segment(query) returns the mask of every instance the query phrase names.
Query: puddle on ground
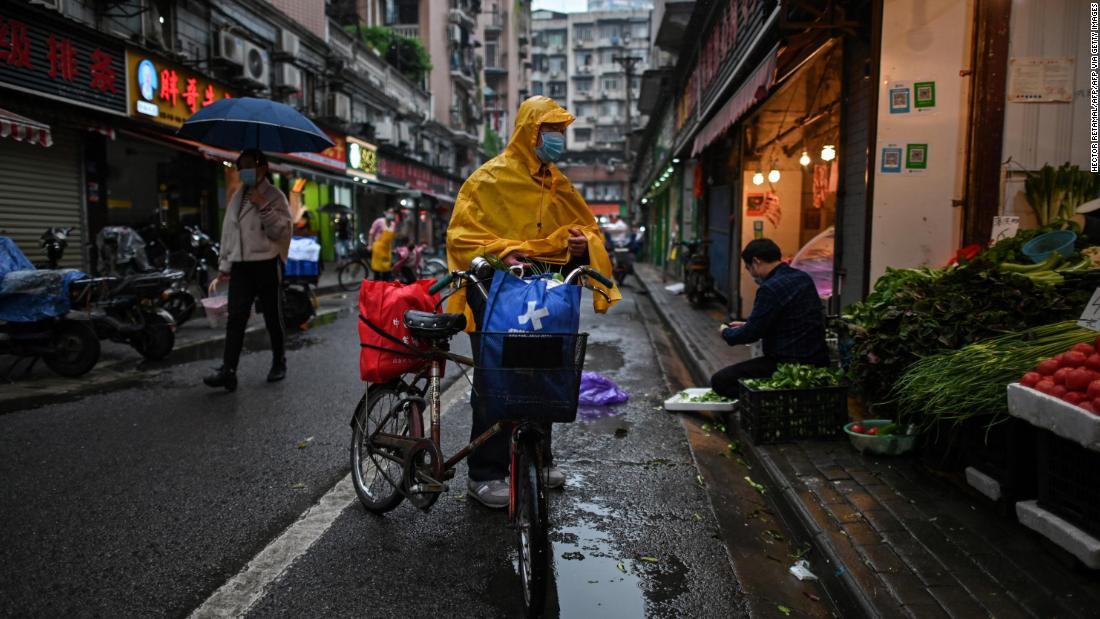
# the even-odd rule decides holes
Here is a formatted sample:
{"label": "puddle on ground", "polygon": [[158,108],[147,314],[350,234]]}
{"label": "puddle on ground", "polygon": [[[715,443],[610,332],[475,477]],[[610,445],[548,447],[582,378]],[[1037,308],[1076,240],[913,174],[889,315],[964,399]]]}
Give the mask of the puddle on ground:
{"label": "puddle on ground", "polygon": [[577,526],[563,527],[554,534],[553,555],[559,614],[560,618],[595,617],[641,617],[645,615],[645,603],[640,579],[636,574],[636,562],[631,559],[620,559],[612,553],[609,535],[597,530],[592,521],[580,521]]}
{"label": "puddle on ground", "polygon": [[590,340],[586,346],[585,361],[586,368],[598,371],[605,372],[612,370],[618,370],[624,366],[624,357],[623,353],[617,345],[605,342],[595,342]]}

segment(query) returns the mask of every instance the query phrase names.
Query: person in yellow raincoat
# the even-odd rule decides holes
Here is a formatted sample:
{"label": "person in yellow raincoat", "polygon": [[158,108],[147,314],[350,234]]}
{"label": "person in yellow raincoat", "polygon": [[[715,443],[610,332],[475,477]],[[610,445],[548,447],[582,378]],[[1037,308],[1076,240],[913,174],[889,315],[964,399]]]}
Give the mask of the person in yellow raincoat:
{"label": "person in yellow raincoat", "polygon": [[392,281],[392,248],[396,227],[394,220],[394,213],[392,209],[388,209],[383,217],[378,218],[372,226],[370,233],[371,268],[375,281]]}
{"label": "person in yellow raincoat", "polygon": [[[611,279],[612,268],[600,228],[589,207],[562,172],[554,164],[565,151],[564,131],[575,118],[550,98],[536,95],[523,102],[518,111],[515,129],[504,152],[484,164],[465,181],[458,195],[446,236],[449,270],[467,270],[475,257],[493,254],[509,265],[535,261],[545,270],[567,272],[586,263]],[[501,508],[508,506],[509,434],[500,432],[469,455],[469,496],[490,507]],[[468,329],[473,330],[483,300],[461,290],[449,300],[448,311],[466,313]],[[594,293],[594,309],[601,314],[622,297],[614,286],[606,292],[610,300]],[[471,439],[480,435],[493,424],[475,406]],[[565,478],[556,467],[550,466],[547,485],[560,488]]]}

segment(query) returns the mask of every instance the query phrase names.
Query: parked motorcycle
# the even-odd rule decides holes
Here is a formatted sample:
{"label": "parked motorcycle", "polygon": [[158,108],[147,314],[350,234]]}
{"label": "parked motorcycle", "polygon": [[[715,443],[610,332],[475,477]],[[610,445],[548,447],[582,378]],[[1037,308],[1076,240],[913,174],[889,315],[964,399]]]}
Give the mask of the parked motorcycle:
{"label": "parked motorcycle", "polygon": [[50,269],[59,269],[59,264],[68,245],[68,238],[73,231],[72,227],[63,228],[61,227],[50,227],[40,236],[40,246],[46,250],[48,263],[47,261],[45,268]]}
{"label": "parked motorcycle", "polygon": [[107,227],[102,230],[97,238],[101,261],[109,272],[118,276],[120,280],[104,294],[98,296],[93,305],[92,318],[95,329],[100,338],[128,344],[149,360],[159,360],[167,356],[174,347],[175,318],[161,304],[171,299],[173,294],[179,294],[178,283],[183,280],[184,272],[175,270],[157,271],[151,269],[142,251],[143,247],[142,239],[131,229],[124,227]]}
{"label": "parked motorcycle", "polygon": [[612,243],[613,276],[617,284],[621,286],[627,276],[634,273],[634,260],[635,256],[628,240],[618,241]]}
{"label": "parked motorcycle", "polygon": [[698,307],[702,306],[715,295],[714,281],[709,272],[709,261],[706,251],[706,247],[710,241],[704,240],[680,241],[680,243],[685,249],[682,260],[685,268],[685,295],[692,306]]}
{"label": "parked motorcycle", "polygon": [[164,295],[160,305],[172,315],[179,327],[192,318],[198,304],[197,299],[206,297],[213,273],[217,271],[220,251],[218,244],[198,227],[184,226],[186,236],[185,249],[173,253],[169,261],[170,267],[182,271],[183,277],[172,286]]}
{"label": "parked motorcycle", "polygon": [[[37,270],[10,238],[0,236],[0,354],[18,357],[3,375],[9,376],[21,359],[33,359],[26,369],[28,373],[39,358],[54,372],[65,377],[79,377],[90,371],[99,360],[100,345],[87,312],[81,310],[93,285],[102,281],[87,278],[75,270]],[[63,293],[68,286],[68,297]]]}

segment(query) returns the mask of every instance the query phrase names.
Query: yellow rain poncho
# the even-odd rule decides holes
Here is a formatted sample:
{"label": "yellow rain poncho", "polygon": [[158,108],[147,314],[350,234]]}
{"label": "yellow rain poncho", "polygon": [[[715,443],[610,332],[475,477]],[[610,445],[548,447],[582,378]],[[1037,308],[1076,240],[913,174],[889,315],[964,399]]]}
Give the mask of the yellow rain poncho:
{"label": "yellow rain poncho", "polygon": [[[467,270],[474,257],[491,254],[503,258],[512,251],[545,263],[562,264],[569,262],[568,241],[570,227],[582,231],[588,242],[589,264],[611,280],[612,268],[601,231],[589,207],[567,178],[552,164],[544,164],[535,154],[540,126],[544,124],[573,123],[574,117],[550,98],[536,95],[523,102],[517,115],[515,129],[504,152],[484,164],[467,179],[459,192],[447,233],[447,251],[450,270]],[[459,290],[449,301],[448,312],[465,312],[471,329],[474,322],[466,303],[465,290]],[[620,292],[614,287],[605,291],[611,299],[610,303],[600,294],[593,295],[595,311],[602,313],[621,298]],[[604,289],[600,284],[590,280],[591,285]]]}

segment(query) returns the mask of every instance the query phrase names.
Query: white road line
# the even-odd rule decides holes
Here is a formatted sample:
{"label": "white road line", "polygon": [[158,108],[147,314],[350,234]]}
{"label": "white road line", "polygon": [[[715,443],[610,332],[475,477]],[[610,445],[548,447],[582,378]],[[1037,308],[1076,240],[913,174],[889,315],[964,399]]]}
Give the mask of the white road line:
{"label": "white road line", "polygon": [[[358,500],[349,473],[324,495],[296,521],[258,554],[236,575],[216,591],[200,606],[191,613],[190,619],[200,619],[244,616],[254,604],[262,598],[270,585],[274,582],[325,533],[344,510]],[[461,378],[442,397],[441,408],[444,413],[450,410],[457,401],[469,392],[469,384]],[[430,423],[425,411],[425,424]]]}

